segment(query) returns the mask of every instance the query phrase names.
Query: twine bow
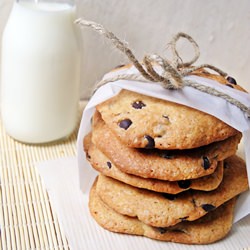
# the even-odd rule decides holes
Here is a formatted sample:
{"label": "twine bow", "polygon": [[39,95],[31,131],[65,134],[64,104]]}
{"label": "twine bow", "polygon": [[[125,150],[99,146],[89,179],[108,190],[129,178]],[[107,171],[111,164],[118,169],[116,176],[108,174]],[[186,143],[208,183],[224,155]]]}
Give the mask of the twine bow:
{"label": "twine bow", "polygon": [[[156,82],[160,83],[163,88],[175,90],[181,89],[186,86],[194,88],[198,90],[224,99],[228,102],[236,106],[245,113],[250,120],[250,108],[246,106],[242,103],[228,95],[215,89],[184,78],[192,72],[202,68],[208,68],[216,72],[225,78],[228,74],[213,65],[208,64],[204,64],[197,66],[192,66],[198,59],[200,55],[199,46],[192,37],[187,34],[181,32],[174,36],[169,44],[173,55],[173,60],[170,61],[156,54],[148,55],[144,56],[142,63],[138,61],[131,50],[126,43],[120,40],[111,32],[107,30],[101,25],[97,23],[79,18],[74,22],[83,27],[90,27],[102,35],[111,40],[115,47],[124,53],[133,64],[140,74],[121,74],[111,78],[100,81],[95,87],[94,92],[100,87],[106,83],[124,79],[128,80]],[[187,39],[192,45],[194,49],[194,57],[189,61],[183,62],[177,50],[176,45],[180,38]],[[162,70],[162,75],[154,69],[154,65],[160,66]]]}

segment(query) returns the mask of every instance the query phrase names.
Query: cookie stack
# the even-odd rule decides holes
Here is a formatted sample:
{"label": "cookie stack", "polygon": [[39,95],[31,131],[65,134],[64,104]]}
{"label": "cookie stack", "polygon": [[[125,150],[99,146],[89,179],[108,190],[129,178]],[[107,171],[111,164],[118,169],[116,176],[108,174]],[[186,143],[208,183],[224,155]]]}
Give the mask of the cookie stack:
{"label": "cookie stack", "polygon": [[[90,163],[99,173],[90,193],[89,205],[92,216],[103,227],[111,231],[136,235],[143,235],[153,239],[191,244],[204,244],[214,242],[224,237],[229,231],[232,225],[233,213],[236,196],[248,189],[248,183],[245,164],[243,160],[235,155],[239,143],[241,139],[241,133],[214,117],[189,107],[128,91],[123,89],[118,95],[98,105],[93,118],[92,132],[84,137],[84,148],[86,156]],[[234,86],[222,78],[224,83]],[[207,72],[206,77],[212,77]]]}

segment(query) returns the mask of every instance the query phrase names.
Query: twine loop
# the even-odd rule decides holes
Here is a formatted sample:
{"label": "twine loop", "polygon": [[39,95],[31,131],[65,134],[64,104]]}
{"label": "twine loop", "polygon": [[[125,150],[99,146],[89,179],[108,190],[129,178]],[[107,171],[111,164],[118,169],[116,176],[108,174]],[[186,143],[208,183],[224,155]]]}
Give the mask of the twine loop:
{"label": "twine loop", "polygon": [[[178,70],[171,65],[168,61],[164,59],[160,56],[154,54],[152,55],[146,55],[143,59],[143,63],[145,67],[147,72],[152,80],[152,81],[156,82],[160,82],[164,88],[169,89],[179,89],[183,87],[182,75],[180,74]],[[159,65],[162,69],[162,74],[158,73],[154,68],[155,67],[152,66],[156,64]]]}
{"label": "twine loop", "polygon": [[[167,89],[176,90],[181,89],[186,86],[191,87],[203,92],[219,97],[236,106],[245,113],[250,120],[250,108],[228,95],[213,88],[199,84],[199,83],[185,79],[184,77],[197,70],[207,68],[215,72],[224,77],[228,74],[213,65],[208,64],[204,64],[197,66],[192,65],[198,60],[200,53],[199,46],[193,38],[187,34],[182,32],[178,33],[174,36],[169,44],[173,57],[174,58],[170,61],[156,54],[147,55],[143,57],[142,63],[139,62],[126,42],[123,42],[116,37],[113,33],[107,30],[101,25],[97,23],[79,18],[74,22],[83,27],[90,27],[113,42],[116,48],[125,54],[139,72],[139,74],[124,74],[100,81],[95,87],[94,92],[103,85],[109,82],[113,82],[119,80],[124,80],[156,82],[161,84],[163,88]],[[191,60],[184,62],[180,56],[176,46],[178,41],[182,38],[185,39],[193,46],[194,51],[194,55]],[[157,70],[155,70],[155,66],[159,66]]]}
{"label": "twine loop", "polygon": [[[187,67],[189,67],[199,59],[200,53],[199,47],[195,40],[192,37],[185,33],[181,32],[178,32],[172,39],[172,40],[169,45],[170,45],[172,52],[173,56],[174,54],[173,62],[176,68]],[[194,51],[194,56],[190,61],[184,62],[182,60],[180,56],[176,47],[177,45],[178,40],[180,40],[180,38],[184,38],[189,42],[190,42],[193,47]]]}

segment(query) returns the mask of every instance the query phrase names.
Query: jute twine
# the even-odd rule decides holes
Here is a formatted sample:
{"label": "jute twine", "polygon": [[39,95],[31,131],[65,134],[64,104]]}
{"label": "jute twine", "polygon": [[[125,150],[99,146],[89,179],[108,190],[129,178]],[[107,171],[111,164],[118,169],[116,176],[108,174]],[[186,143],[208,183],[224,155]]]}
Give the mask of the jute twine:
{"label": "jute twine", "polygon": [[[197,66],[192,65],[198,60],[200,55],[199,46],[192,37],[187,34],[180,32],[174,36],[169,44],[174,58],[170,61],[156,54],[145,55],[141,64],[137,59],[132,51],[125,42],[123,42],[119,39],[111,32],[106,29],[101,25],[97,23],[79,18],[74,22],[83,27],[91,27],[91,28],[107,38],[113,43],[115,47],[125,54],[136,68],[140,74],[121,74],[114,77],[103,80],[97,83],[95,87],[94,92],[100,87],[109,82],[113,82],[119,80],[127,80],[147,82],[155,83],[156,82],[161,84],[163,88],[173,90],[181,89],[186,86],[191,87],[211,95],[222,98],[231,104],[236,106],[246,114],[250,120],[250,108],[234,98],[226,94],[215,89],[184,78],[192,72],[202,68],[207,68],[216,72],[223,77],[227,77],[227,73],[212,65],[208,64],[204,64]],[[184,38],[191,43],[194,49],[194,57],[189,61],[183,62],[177,50],[176,45],[180,38]],[[157,65],[161,67],[163,73],[161,74],[155,71],[153,65]]]}

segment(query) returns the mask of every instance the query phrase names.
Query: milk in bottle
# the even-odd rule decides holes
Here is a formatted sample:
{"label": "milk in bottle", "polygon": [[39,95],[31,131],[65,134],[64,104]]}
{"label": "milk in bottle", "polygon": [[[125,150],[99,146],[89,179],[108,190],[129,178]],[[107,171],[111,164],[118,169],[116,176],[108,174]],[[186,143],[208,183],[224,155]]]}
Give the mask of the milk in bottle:
{"label": "milk in bottle", "polygon": [[80,53],[79,42],[76,29],[74,22],[76,13],[76,7],[69,1],[49,1],[41,0],[36,2],[27,0],[21,0],[15,2],[3,34],[2,47],[1,111],[3,123],[8,134],[19,141],[30,143],[42,143],[54,141],[69,136],[76,126],[77,119],[79,95],[80,71]]}

